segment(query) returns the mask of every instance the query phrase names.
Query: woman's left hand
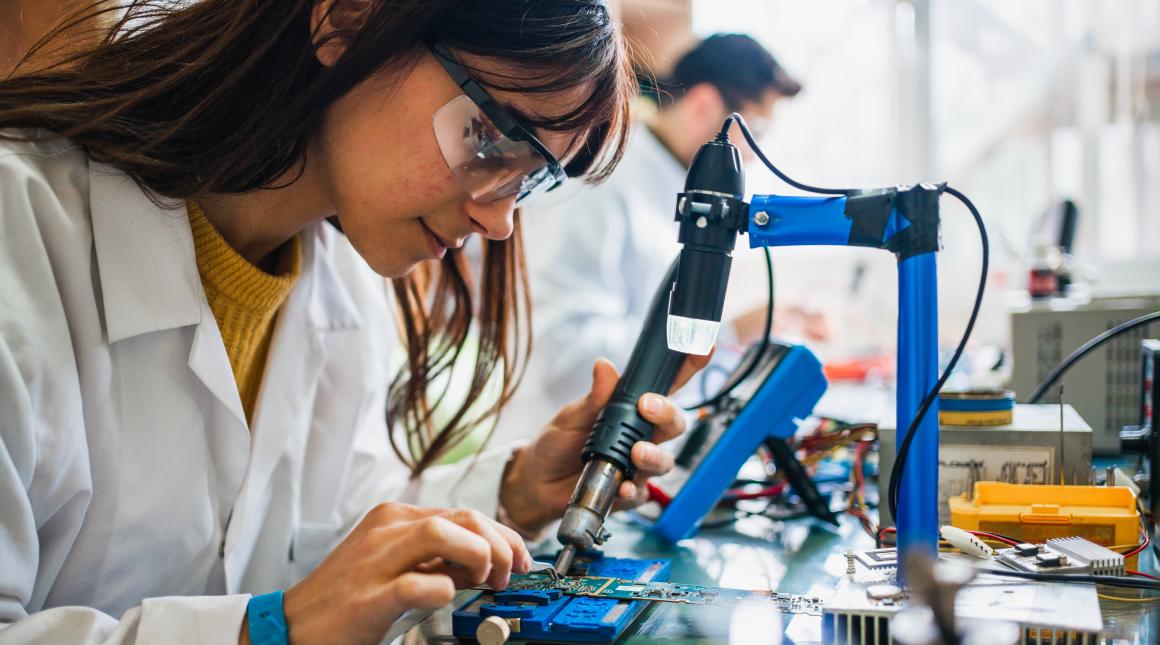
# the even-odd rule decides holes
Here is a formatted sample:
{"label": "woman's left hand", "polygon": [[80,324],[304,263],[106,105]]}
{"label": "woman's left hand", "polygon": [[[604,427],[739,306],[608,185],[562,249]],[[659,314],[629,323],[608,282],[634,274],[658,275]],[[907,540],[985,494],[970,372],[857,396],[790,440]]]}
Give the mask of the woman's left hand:
{"label": "woman's left hand", "polygon": [[[599,359],[594,366],[592,388],[587,396],[565,406],[531,444],[517,452],[509,464],[501,486],[501,502],[510,519],[517,527],[530,532],[537,531],[563,515],[583,467],[580,454],[598,416],[611,397],[619,378],[615,367],[607,360]],[[639,441],[630,452],[638,472],[634,480],[622,482],[615,508],[627,508],[644,502],[647,498],[646,479],[667,473],[673,466],[674,456],[656,445],[684,433],[686,421],[682,408],[665,396],[649,393],[641,397],[638,403],[640,414],[655,426],[653,442]],[[708,362],[709,356],[690,356],[682,368],[673,389],[677,389]]]}

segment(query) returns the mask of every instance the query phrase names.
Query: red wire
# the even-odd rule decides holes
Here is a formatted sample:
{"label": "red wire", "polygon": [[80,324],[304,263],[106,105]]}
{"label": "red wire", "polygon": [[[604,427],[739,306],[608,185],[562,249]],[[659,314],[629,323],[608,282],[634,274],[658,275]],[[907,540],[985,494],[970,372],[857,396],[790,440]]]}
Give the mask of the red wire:
{"label": "red wire", "polygon": [[782,493],[787,486],[786,482],[780,482],[771,486],[762,489],[758,491],[748,492],[740,489],[728,490],[723,494],[723,501],[737,501],[744,500],[761,499],[778,495]]}
{"label": "red wire", "polygon": [[[967,531],[974,535],[1001,542],[1010,545],[1015,545],[1017,542],[1005,536],[983,531]],[[878,532],[877,536],[880,542],[882,535],[889,533],[895,533],[897,532],[895,527],[882,527]]]}
{"label": "red wire", "polygon": [[982,531],[967,531],[974,535],[984,537],[1010,545],[1015,546],[1018,542],[1007,537],[993,533]]}
{"label": "red wire", "polygon": [[649,501],[655,502],[663,508],[670,504],[672,500],[671,496],[664,491],[656,484],[651,481],[647,482],[648,497]]}
{"label": "red wire", "polygon": [[1142,543],[1132,550],[1124,554],[1124,558],[1129,558],[1141,552],[1149,546],[1150,542],[1150,538],[1147,531],[1140,527],[1140,533],[1143,539]]}
{"label": "red wire", "polygon": [[[787,487],[787,482],[780,482],[757,491],[745,491],[741,489],[726,490],[721,501],[730,502],[744,500],[762,499],[779,495],[784,492]],[[667,507],[672,501],[672,497],[652,481],[647,482],[648,500],[656,503],[662,507]]]}
{"label": "red wire", "polygon": [[1131,570],[1126,570],[1126,573],[1129,575],[1139,576],[1155,580],[1160,580],[1160,576],[1158,576],[1139,571]]}

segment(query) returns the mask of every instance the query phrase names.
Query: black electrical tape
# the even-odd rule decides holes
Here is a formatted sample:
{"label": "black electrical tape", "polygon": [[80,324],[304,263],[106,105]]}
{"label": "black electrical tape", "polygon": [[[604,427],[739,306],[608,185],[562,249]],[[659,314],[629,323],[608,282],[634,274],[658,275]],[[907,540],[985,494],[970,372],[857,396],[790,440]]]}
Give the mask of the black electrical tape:
{"label": "black electrical tape", "polygon": [[899,261],[918,255],[939,250],[939,197],[946,187],[945,182],[937,185],[919,184],[899,190],[893,197],[894,207],[902,217],[911,224],[884,243],[881,247],[895,253]]}
{"label": "black electrical tape", "polygon": [[887,227],[894,208],[892,197],[894,191],[853,195],[847,198],[844,213],[851,221],[851,228],[847,245],[877,248],[882,248]]}

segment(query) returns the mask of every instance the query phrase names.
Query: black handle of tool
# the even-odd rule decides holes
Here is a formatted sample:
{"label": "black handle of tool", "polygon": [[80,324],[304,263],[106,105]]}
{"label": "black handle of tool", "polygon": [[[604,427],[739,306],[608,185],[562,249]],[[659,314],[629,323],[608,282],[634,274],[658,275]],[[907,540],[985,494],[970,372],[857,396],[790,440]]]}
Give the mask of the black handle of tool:
{"label": "black handle of tool", "polygon": [[586,462],[599,455],[612,462],[630,478],[636,474],[630,455],[631,447],[639,441],[651,439],[654,427],[639,414],[637,405],[641,396],[650,392],[668,394],[687,355],[668,349],[666,329],[670,291],[675,280],[679,260],[675,260],[655,293],[646,319],[639,335],[628,363],[609,402],[602,411],[582,452],[582,459]]}
{"label": "black handle of tool", "polygon": [[793,448],[783,439],[770,437],[765,441],[765,445],[773,457],[776,468],[784,474],[789,485],[801,499],[810,515],[837,526],[840,521],[830,508],[827,500],[819,491],[816,485],[796,456]]}

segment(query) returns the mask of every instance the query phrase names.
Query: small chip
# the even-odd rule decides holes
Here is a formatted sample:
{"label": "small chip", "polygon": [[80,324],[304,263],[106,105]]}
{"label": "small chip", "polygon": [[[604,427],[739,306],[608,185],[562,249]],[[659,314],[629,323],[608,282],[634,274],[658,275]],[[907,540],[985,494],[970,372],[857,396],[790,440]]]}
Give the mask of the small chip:
{"label": "small chip", "polygon": [[1039,551],[1039,547],[1036,545],[1028,543],[1021,543],[1014,546],[1013,548],[1018,555],[1024,557],[1036,555]]}

